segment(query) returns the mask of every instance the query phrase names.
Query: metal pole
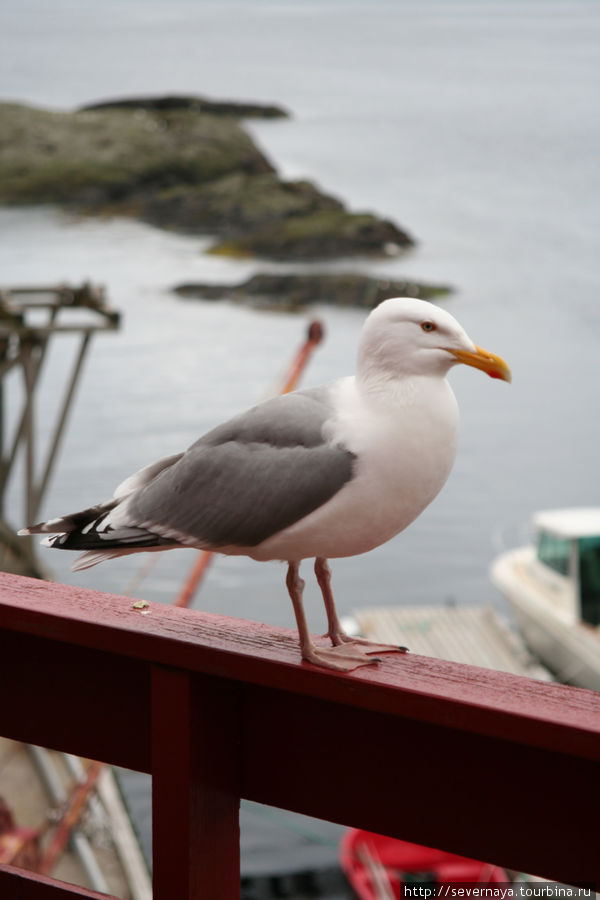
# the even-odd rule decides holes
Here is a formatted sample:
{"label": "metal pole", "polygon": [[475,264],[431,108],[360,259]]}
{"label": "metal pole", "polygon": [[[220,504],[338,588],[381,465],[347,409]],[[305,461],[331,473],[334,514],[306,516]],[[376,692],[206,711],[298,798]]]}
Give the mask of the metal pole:
{"label": "metal pole", "polygon": [[91,333],[86,330],[83,337],[59,415],[54,430],[52,442],[49,450],[43,475],[35,492],[35,502],[36,512],[39,507],[46,489],[55,462],[58,449],[64,433],[64,429],[75,390],[90,340]]}
{"label": "metal pole", "polygon": [[[4,462],[4,430],[5,420],[4,397],[4,381],[2,377],[6,364],[8,352],[8,339],[4,338],[0,342],[0,469]],[[4,507],[4,498],[3,493],[0,496],[0,517],[3,517]]]}
{"label": "metal pole", "polygon": [[[40,358],[32,378],[31,392],[27,392],[27,384],[26,385],[26,400],[19,424],[16,430],[10,452],[7,456],[6,462],[0,483],[0,493],[3,492],[9,477],[21,442],[25,434],[27,418],[31,411],[28,404],[33,402],[33,394],[41,369],[42,356]],[[26,361],[29,356],[29,354],[25,347],[30,345],[24,341],[21,344],[21,349],[17,361],[22,365],[25,376],[25,382],[27,383],[27,377],[25,371]],[[44,339],[44,347],[46,343],[46,339]]]}
{"label": "metal pole", "polygon": [[24,348],[23,361],[23,371],[26,394],[25,407],[23,418],[25,449],[25,519],[26,523],[32,523],[36,512],[35,495],[35,441],[34,418],[34,396],[35,386],[40,368],[42,355],[35,359],[35,346],[29,341]]}
{"label": "metal pole", "polygon": [[[45,748],[33,745],[28,745],[31,753],[45,785],[52,803],[56,805],[64,803],[66,796],[66,791],[49,753]],[[109,889],[87,838],[79,829],[75,829],[71,836],[73,847],[85,871],[93,890],[109,894]]]}

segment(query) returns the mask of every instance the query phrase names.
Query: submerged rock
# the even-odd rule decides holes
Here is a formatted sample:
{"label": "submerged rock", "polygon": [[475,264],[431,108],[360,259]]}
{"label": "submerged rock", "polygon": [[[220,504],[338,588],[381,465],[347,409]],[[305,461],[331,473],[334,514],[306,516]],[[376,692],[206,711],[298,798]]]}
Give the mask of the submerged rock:
{"label": "submerged rock", "polygon": [[385,299],[401,296],[430,300],[449,294],[453,290],[449,286],[427,284],[411,281],[402,281],[371,277],[356,273],[336,274],[324,273],[320,274],[294,273],[280,274],[260,273],[243,282],[236,284],[217,284],[189,283],[176,286],[174,290],[181,298],[226,299],[250,303],[263,307],[293,310],[315,303],[326,303],[341,306],[351,306],[371,309]]}

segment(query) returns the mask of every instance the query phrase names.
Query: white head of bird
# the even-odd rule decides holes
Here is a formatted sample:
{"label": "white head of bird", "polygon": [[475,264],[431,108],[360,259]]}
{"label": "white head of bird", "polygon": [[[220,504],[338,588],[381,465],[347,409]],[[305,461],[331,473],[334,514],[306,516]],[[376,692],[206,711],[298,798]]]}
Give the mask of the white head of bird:
{"label": "white head of bird", "polygon": [[406,298],[396,298],[384,301],[371,312],[364,325],[358,349],[357,375],[360,381],[408,378],[416,376],[433,376],[444,377],[452,366],[463,363],[482,370],[492,377],[511,381],[510,370],[503,359],[475,345],[455,318],[446,311],[426,301]]}

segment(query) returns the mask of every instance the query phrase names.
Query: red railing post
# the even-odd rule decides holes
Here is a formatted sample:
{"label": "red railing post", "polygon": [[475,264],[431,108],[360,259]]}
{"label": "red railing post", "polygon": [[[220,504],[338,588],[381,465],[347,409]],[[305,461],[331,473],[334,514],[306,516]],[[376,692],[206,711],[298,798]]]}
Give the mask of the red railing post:
{"label": "red railing post", "polygon": [[239,825],[240,777],[239,693],[233,683],[215,677],[199,675],[155,665],[152,669],[152,796],[153,818],[153,900],[213,900],[240,900]]}

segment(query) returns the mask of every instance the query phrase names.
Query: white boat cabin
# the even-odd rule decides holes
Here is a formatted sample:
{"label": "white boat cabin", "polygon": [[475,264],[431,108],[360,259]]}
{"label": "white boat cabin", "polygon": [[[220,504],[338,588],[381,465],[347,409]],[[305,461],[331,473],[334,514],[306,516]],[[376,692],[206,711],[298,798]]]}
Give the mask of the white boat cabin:
{"label": "white boat cabin", "polygon": [[553,596],[555,606],[570,618],[594,626],[600,625],[600,508],[582,508],[538,512],[533,520],[537,535],[535,567],[537,575],[543,580]]}

